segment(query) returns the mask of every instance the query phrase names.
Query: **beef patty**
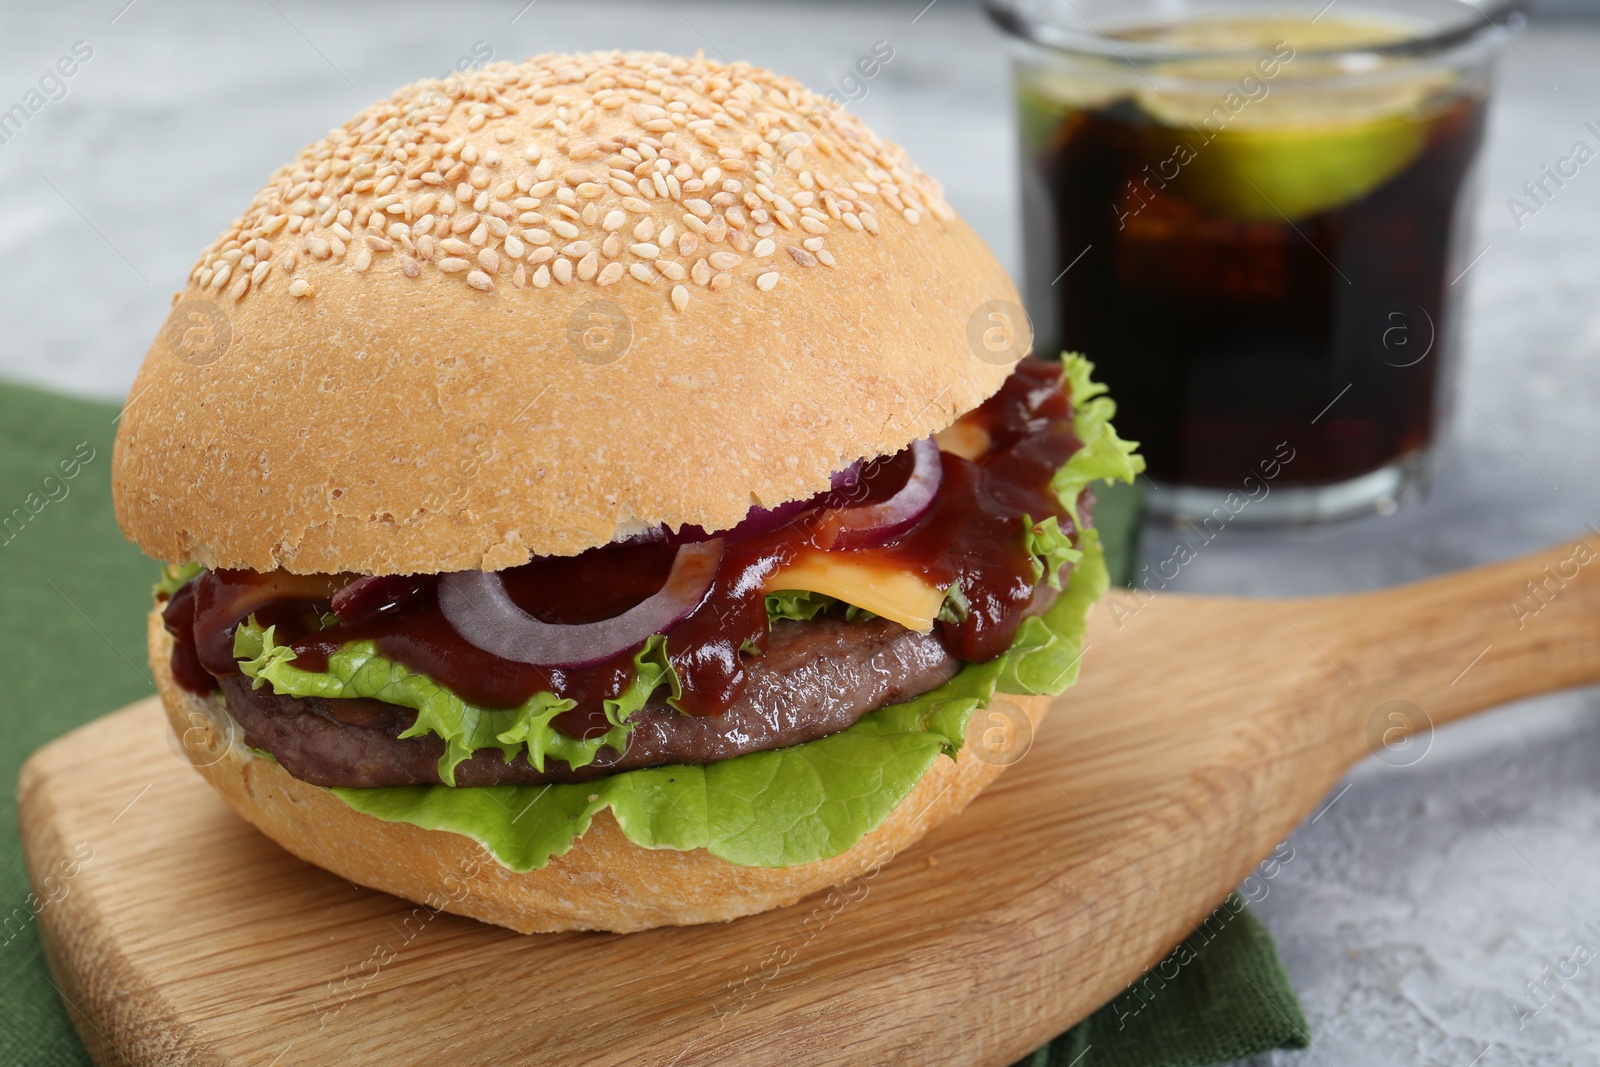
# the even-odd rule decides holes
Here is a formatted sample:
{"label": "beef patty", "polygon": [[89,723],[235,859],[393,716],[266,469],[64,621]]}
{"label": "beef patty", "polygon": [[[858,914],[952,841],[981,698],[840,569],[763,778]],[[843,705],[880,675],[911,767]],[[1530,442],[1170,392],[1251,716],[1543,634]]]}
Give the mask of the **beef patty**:
{"label": "beef patty", "polygon": [[[498,749],[481,750],[455,768],[456,785],[469,786],[578,782],[618,771],[676,763],[709,763],[745,753],[798,744],[844,730],[872,710],[931,691],[954,676],[962,666],[933,634],[920,634],[885,619],[853,621],[824,616],[806,622],[779,620],[773,624],[766,653],[748,658],[744,690],[724,715],[699,717],[682,714],[657,696],[630,718],[634,728],[624,753],[603,747],[592,764],[575,770],[559,760],[548,760],[542,773],[529,764],[524,751],[507,763]],[[235,674],[221,679],[230,713],[243,729],[247,744],[270,752],[293,777],[320,786],[377,787],[440,783],[438,765],[445,743],[437,736],[398,737],[416,719],[414,710],[369,699],[327,699],[278,696],[267,685],[255,690],[247,677]]]}

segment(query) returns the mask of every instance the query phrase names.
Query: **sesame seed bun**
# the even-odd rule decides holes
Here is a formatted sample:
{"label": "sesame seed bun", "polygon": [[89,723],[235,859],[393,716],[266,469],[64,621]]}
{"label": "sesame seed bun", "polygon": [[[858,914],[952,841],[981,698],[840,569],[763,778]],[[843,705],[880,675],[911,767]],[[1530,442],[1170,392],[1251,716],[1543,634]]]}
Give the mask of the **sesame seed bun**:
{"label": "sesame seed bun", "polygon": [[[469,837],[379,819],[351,809],[328,790],[292,778],[276,761],[253,754],[217,698],[202,698],[176,685],[170,670],[172,641],[155,610],[149,617],[148,639],[155,678],[170,724],[199,772],[238,814],[297,857],[362,885],[525,933],[582,930],[633,932],[659,926],[719,922],[791,904],[810,894],[874,870],[968,804],[1004,767],[978,758],[978,745],[968,744],[955,760],[940,758],[882,825],[838,857],[787,868],[737,867],[706,852],[642,848],[627,840],[608,810],[600,812],[572,849],[540,869],[519,873],[506,869]],[[1038,730],[1051,698],[1008,696]]]}
{"label": "sesame seed bun", "polygon": [[[828,487],[831,472],[937,432],[993,393],[1029,346],[1017,294],[997,261],[901,150],[793,81],[751,66],[636,52],[544,57],[405,87],[300,152],[201,257],[145,359],[121,422],[114,458],[115,507],[125,533],[153,558],[259,571],[413,573],[514,567],[535,555],[572,555],[656,524],[729,528],[751,508],[807,497]],[[1021,338],[997,354],[968,339],[996,300],[1018,321]]]}

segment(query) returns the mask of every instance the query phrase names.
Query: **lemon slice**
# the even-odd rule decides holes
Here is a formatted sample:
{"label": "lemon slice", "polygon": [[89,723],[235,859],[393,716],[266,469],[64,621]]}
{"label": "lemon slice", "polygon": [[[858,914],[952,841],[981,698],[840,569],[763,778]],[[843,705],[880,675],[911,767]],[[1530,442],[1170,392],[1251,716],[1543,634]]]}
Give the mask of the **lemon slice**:
{"label": "lemon slice", "polygon": [[1185,130],[1170,130],[1165,137],[1153,130],[1148,136],[1151,154],[1164,148],[1170,155],[1173,137],[1187,140],[1195,152],[1172,181],[1173,192],[1203,210],[1245,220],[1299,219],[1322,213],[1365,196],[1404,169],[1420,152],[1425,142],[1427,119],[1404,107],[1390,114],[1351,121],[1306,121],[1281,125],[1233,123],[1207,142],[1183,137]]}
{"label": "lemon slice", "polygon": [[[1225,19],[1183,24],[1165,29],[1155,39],[1192,47],[1262,50],[1265,57],[1287,40],[1296,50],[1268,75],[1237,58],[1176,59],[1155,72],[1157,88],[1138,93],[1137,104],[1157,125],[1145,133],[1146,154],[1153,160],[1171,161],[1178,142],[1191,150],[1170,182],[1174,193],[1205,211],[1246,220],[1301,219],[1359,199],[1399,173],[1420,154],[1438,100],[1447,95],[1452,76],[1435,71],[1418,74],[1392,69],[1376,54],[1321,55],[1315,50],[1359,48],[1405,38],[1405,27],[1385,22],[1330,19],[1319,24]],[[1167,161],[1162,176],[1169,176],[1173,165]]]}

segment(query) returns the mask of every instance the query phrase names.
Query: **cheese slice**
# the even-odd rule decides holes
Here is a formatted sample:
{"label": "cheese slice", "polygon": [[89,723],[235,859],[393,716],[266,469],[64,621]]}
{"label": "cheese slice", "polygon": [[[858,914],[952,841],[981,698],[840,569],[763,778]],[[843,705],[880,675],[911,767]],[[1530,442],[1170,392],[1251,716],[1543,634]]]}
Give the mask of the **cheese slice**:
{"label": "cheese slice", "polygon": [[873,559],[818,552],[806,552],[790,565],[772,573],[764,583],[764,591],[799,590],[824,594],[924,633],[931,631],[945,597],[944,591],[918,575]]}
{"label": "cheese slice", "polygon": [[983,427],[974,421],[963,418],[933,436],[941,451],[953,454],[974,462],[988,451],[992,442],[989,434]]}

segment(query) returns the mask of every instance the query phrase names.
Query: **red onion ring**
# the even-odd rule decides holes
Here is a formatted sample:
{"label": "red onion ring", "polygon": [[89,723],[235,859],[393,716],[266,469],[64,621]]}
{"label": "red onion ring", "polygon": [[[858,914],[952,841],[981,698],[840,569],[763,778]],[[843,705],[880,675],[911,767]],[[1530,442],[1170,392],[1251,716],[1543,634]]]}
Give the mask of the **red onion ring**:
{"label": "red onion ring", "polygon": [[280,571],[262,573],[243,570],[214,570],[202,572],[195,582],[195,622],[196,646],[201,662],[210,673],[220,677],[238,670],[233,654],[233,641],[238,624],[254,613],[279,602],[329,600],[340,581],[340,576],[327,574],[298,575]]}
{"label": "red onion ring", "polygon": [[396,613],[422,597],[430,583],[430,576],[424,575],[361,576],[333,594],[331,608],[343,625],[354,625],[382,615]]}
{"label": "red onion ring", "polygon": [[631,609],[609,619],[581,624],[550,624],[535,618],[512,602],[499,573],[468,571],[445,574],[438,583],[438,600],[441,612],[467,643],[504,659],[541,666],[575,668],[601,663],[675,625],[703,603],[711,588],[726,544],[721,538],[680,547],[663,588]]}
{"label": "red onion ring", "polygon": [[863,547],[885,543],[914,526],[931,508],[942,482],[942,462],[939,447],[930,437],[909,445],[915,463],[906,483],[889,498],[870,504],[843,507],[830,510],[819,525],[819,536],[827,548]]}

